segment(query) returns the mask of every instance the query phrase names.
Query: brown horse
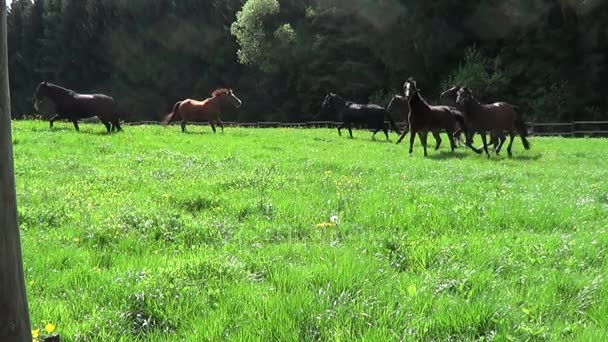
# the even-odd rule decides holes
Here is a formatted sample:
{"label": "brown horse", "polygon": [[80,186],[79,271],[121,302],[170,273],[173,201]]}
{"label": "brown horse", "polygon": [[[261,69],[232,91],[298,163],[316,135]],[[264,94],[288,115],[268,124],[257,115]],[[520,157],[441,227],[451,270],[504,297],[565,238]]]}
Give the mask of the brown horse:
{"label": "brown horse", "polygon": [[[463,87],[460,83],[444,91],[440,95],[440,99],[447,101],[449,106],[457,106],[456,102],[458,91]],[[499,145],[502,146],[506,140],[506,137],[503,132],[499,131],[490,132],[490,143],[487,145],[493,145],[497,154],[498,154],[500,150],[496,150]],[[460,140],[461,132],[463,131],[459,130],[455,134],[455,139]],[[482,152],[482,146],[478,147],[480,148],[473,149],[478,153]]]}
{"label": "brown horse", "polygon": [[[422,98],[417,87],[416,82],[413,78],[409,78],[404,84],[404,93],[405,97],[409,102],[410,112],[408,116],[409,126],[411,131],[409,153],[413,153],[413,143],[417,132],[424,150],[424,156],[427,156],[427,144],[426,139],[429,131],[434,131],[445,130],[448,135],[452,152],[455,148],[454,135],[455,128],[462,117],[459,116],[447,106],[431,106]],[[398,141],[401,141],[405,135],[404,132]],[[464,121],[460,122],[464,125]]]}
{"label": "brown horse", "polygon": [[[527,129],[522,115],[515,110],[515,106],[505,102],[499,102],[488,104],[481,104],[474,96],[471,90],[463,86],[458,92],[456,102],[462,109],[464,113],[467,126],[467,145],[473,149],[471,145],[472,137],[477,131],[481,136],[484,150],[488,158],[490,157],[487,147],[486,137],[485,133],[488,131],[493,132],[509,132],[510,140],[507,150],[509,156],[513,156],[511,150],[516,131],[520,136],[523,145],[526,150],[530,149],[530,145],[526,138],[527,134]],[[502,147],[503,142],[496,148],[497,154]]]}
{"label": "brown horse", "polygon": [[222,106],[228,103],[239,109],[243,102],[233,93],[232,89],[227,89],[221,88],[214,91],[211,97],[201,101],[190,99],[186,99],[178,102],[173,106],[173,110],[162,120],[163,126],[172,122],[181,120],[181,126],[182,132],[185,132],[186,123],[190,121],[197,122],[207,121],[210,125],[214,133],[216,132],[215,123],[218,123],[223,133],[223,125],[219,116],[221,111]]}
{"label": "brown horse", "polygon": [[[387,107],[386,110],[393,117],[407,117],[409,113],[409,105],[408,101],[405,97],[398,95],[394,95]],[[438,150],[442,142],[440,135],[440,130],[432,130],[431,132],[436,142],[435,150]],[[398,145],[407,133],[410,127],[405,127],[403,132],[397,142]]]}

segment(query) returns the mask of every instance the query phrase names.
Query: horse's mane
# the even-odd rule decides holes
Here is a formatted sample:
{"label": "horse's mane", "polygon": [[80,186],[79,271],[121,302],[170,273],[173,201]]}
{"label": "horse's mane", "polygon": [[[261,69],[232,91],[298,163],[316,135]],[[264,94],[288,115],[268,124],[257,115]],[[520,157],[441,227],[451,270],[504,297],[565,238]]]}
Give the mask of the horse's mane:
{"label": "horse's mane", "polygon": [[226,95],[230,93],[230,90],[225,88],[218,88],[212,92],[212,97],[218,97],[216,96]]}
{"label": "horse's mane", "polygon": [[75,94],[76,92],[72,90],[58,85],[50,82],[44,82],[44,85],[48,87],[60,90],[70,94]]}

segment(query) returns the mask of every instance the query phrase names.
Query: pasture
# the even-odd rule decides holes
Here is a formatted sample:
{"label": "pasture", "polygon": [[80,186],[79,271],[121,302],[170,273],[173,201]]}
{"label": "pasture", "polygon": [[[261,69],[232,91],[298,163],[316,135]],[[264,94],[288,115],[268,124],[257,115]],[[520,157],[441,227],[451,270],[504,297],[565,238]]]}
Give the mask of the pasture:
{"label": "pasture", "polygon": [[405,145],[395,145],[398,136],[391,132],[391,143],[371,140],[369,131],[355,131],[353,139],[339,137],[336,130],[226,128],[225,133],[212,134],[209,127],[192,126],[183,134],[178,126],[127,126],[122,133],[107,135],[99,124],[82,124],[80,134],[67,123],[58,123],[51,132],[46,121],[26,121],[13,123],[13,133],[18,201],[26,280],[33,330],[52,322],[64,341],[75,341],[334,340],[605,340],[608,326],[607,232],[608,220],[608,139],[531,138],[532,149],[525,152],[518,137],[513,146],[513,158],[478,155],[461,147],[451,154],[447,143],[424,158],[417,138],[411,158]]}

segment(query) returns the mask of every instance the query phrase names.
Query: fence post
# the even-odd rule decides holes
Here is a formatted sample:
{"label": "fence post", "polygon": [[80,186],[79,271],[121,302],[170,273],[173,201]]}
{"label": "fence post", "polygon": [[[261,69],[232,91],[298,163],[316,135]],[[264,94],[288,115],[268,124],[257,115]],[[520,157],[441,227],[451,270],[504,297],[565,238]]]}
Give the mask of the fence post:
{"label": "fence post", "polygon": [[7,11],[6,0],[0,0],[0,341],[7,342],[32,341],[26,293],[25,288],[16,203],[16,197],[12,150],[10,103],[8,71],[7,40]]}

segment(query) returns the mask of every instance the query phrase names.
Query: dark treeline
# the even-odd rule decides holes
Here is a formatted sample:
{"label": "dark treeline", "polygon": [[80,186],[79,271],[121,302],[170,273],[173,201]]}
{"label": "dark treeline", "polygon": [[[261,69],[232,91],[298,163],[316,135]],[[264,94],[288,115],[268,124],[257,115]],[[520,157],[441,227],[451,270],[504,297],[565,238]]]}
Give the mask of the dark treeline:
{"label": "dark treeline", "polygon": [[205,98],[217,87],[231,87],[244,103],[242,109],[226,111],[224,120],[291,121],[335,119],[320,113],[320,105],[325,93],[332,91],[352,100],[386,105],[391,95],[400,92],[404,80],[411,75],[417,79],[423,95],[432,102],[437,101],[440,90],[456,82],[466,82],[484,102],[504,100],[517,104],[535,121],[566,121],[576,119],[603,119],[608,106],[605,81],[608,77],[608,1],[597,0],[248,0],[15,0],[9,8],[8,27],[9,61],[13,112],[16,116],[32,114],[32,95],[38,82],[45,80],[82,92],[100,92],[114,96],[126,114],[125,120],[157,119],[168,112],[175,101],[188,97]]}

